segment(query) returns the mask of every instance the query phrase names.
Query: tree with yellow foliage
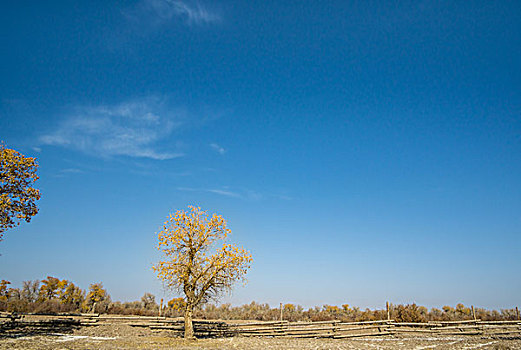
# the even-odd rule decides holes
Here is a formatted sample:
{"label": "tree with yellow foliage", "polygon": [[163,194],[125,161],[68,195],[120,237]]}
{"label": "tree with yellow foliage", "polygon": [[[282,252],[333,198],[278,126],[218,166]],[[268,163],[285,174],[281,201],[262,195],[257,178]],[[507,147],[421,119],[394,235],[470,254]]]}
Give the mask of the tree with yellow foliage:
{"label": "tree with yellow foliage", "polygon": [[42,301],[55,299],[59,294],[60,290],[64,288],[64,283],[57,278],[48,275],[46,279],[42,280],[42,284],[40,288],[39,295],[39,299]]}
{"label": "tree with yellow foliage", "polygon": [[63,279],[60,283],[60,289],[58,293],[59,300],[62,304],[71,305],[78,309],[80,308],[85,298],[85,293],[82,289],[77,286],[72,282]]}
{"label": "tree with yellow foliage", "polygon": [[8,300],[9,296],[9,290],[8,285],[12,283],[6,280],[1,280],[0,283],[0,301],[5,302]]}
{"label": "tree with yellow foliage", "polygon": [[153,268],[161,280],[169,287],[185,295],[184,315],[185,321],[185,338],[194,338],[192,319],[194,307],[217,297],[224,291],[229,290],[235,282],[243,280],[252,262],[251,254],[242,248],[231,244],[224,243],[218,248],[217,241],[224,241],[231,232],[222,216],[214,214],[211,218],[198,207],[189,206],[189,211],[180,210],[169,216],[158,236],[159,243],[157,248],[163,253],[166,259],[158,262]]}
{"label": "tree with yellow foliage", "polygon": [[29,222],[33,216],[37,214],[38,210],[35,202],[40,199],[40,191],[31,186],[38,178],[36,173],[38,166],[35,158],[27,157],[12,149],[6,148],[4,144],[0,143],[0,241],[2,240],[3,234],[7,229],[15,227],[23,220]]}
{"label": "tree with yellow foliage", "polygon": [[186,307],[186,303],[184,299],[185,298],[176,297],[169,301],[168,302],[167,306],[172,310],[182,312]]}
{"label": "tree with yellow foliage", "polygon": [[103,284],[101,283],[94,283],[89,286],[89,291],[84,301],[84,308],[87,310],[92,310],[92,312],[96,312],[97,310],[106,311],[111,299],[107,291],[103,288]]}
{"label": "tree with yellow foliage", "polygon": [[10,282],[2,279],[0,282],[0,311],[6,311],[8,307],[8,301],[10,297],[11,291],[11,289],[7,286],[12,283]]}

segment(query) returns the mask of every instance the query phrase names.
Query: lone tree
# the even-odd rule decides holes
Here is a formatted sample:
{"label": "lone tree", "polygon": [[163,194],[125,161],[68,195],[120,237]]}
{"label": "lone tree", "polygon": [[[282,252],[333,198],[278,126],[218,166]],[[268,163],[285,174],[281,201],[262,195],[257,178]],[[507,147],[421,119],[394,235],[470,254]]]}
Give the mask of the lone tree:
{"label": "lone tree", "polygon": [[4,144],[0,143],[0,241],[2,240],[3,234],[7,229],[15,227],[23,220],[29,222],[33,216],[37,214],[38,210],[35,202],[40,199],[40,194],[39,190],[32,187],[33,183],[39,178],[36,173],[38,166],[35,158],[27,157],[12,149],[6,148]]}
{"label": "lone tree", "polygon": [[167,286],[185,295],[184,313],[185,325],[185,338],[194,338],[192,319],[194,307],[217,297],[224,291],[230,290],[234,282],[243,280],[252,261],[251,253],[235,245],[224,243],[219,248],[217,241],[224,241],[231,232],[227,227],[226,222],[220,215],[213,214],[211,218],[198,207],[189,206],[189,211],[179,211],[169,216],[158,236],[158,250],[162,251],[166,259],[157,263],[153,268],[159,277]]}

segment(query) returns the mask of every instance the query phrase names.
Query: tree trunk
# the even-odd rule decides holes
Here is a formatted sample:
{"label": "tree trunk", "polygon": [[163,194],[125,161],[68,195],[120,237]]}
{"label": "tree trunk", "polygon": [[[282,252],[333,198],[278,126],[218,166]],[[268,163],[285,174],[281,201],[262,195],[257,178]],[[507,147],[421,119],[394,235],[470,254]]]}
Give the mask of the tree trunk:
{"label": "tree trunk", "polygon": [[185,316],[184,314],[185,322],[185,333],[184,335],[185,339],[195,339],[194,335],[192,319],[193,313],[193,308],[191,305],[187,305],[185,311]]}

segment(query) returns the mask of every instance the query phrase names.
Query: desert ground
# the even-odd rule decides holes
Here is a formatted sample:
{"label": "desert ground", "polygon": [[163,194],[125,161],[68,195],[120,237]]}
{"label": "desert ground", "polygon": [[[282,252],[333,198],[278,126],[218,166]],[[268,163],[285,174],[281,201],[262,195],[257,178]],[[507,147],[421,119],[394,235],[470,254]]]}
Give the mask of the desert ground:
{"label": "desert ground", "polygon": [[169,332],[161,331],[151,331],[147,329],[138,329],[123,325],[111,325],[79,329],[67,334],[56,333],[43,335],[19,334],[0,337],[0,349],[18,349],[31,350],[42,349],[65,350],[105,349],[109,350],[118,349],[241,349],[265,350],[272,349],[329,349],[333,350],[362,349],[413,349],[418,350],[429,349],[521,349],[521,337],[510,337],[498,338],[475,336],[442,336],[438,337],[426,336],[393,336],[346,339],[305,339],[254,337],[240,337],[205,339],[190,341],[174,337]]}

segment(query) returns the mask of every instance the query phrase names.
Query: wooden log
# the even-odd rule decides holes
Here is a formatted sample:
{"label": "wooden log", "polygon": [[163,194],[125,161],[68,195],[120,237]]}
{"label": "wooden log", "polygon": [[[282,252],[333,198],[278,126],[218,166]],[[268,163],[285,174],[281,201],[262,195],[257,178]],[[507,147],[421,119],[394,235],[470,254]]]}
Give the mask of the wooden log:
{"label": "wooden log", "polygon": [[[410,328],[393,328],[392,329],[397,332],[427,332],[425,333],[434,332],[441,332],[445,330],[465,330],[469,329],[471,330],[473,329],[478,330],[481,328],[477,326],[447,326],[445,327],[437,327],[428,329],[422,328],[418,328],[414,327]],[[389,331],[391,328],[388,328]]]}
{"label": "wooden log", "polygon": [[240,329],[231,329],[234,331],[242,333],[247,333],[263,331],[275,331],[275,330],[279,331],[283,331],[282,327],[260,327],[256,328]]}
{"label": "wooden log", "polygon": [[478,325],[454,325],[452,326],[443,326],[432,328],[433,329],[439,331],[446,329],[478,329],[482,327]]}
{"label": "wooden log", "polygon": [[451,324],[449,325],[458,324],[478,323],[478,321],[470,320],[468,321],[458,321],[436,322],[392,322],[388,324],[390,324],[397,327],[404,326],[409,327],[413,326],[422,327],[442,327],[446,324]]}
{"label": "wooden log", "polygon": [[31,325],[36,324],[41,324],[45,325],[52,324],[71,324],[78,323],[80,322],[72,319],[58,319],[56,320],[26,320],[16,321],[16,323],[21,324]]}
{"label": "wooden log", "polygon": [[373,321],[366,321],[348,322],[339,322],[338,325],[353,325],[372,324],[383,324],[393,322],[393,320],[377,320]]}
{"label": "wooden log", "polygon": [[258,327],[256,328],[227,328],[231,331],[236,332],[244,332],[249,333],[254,332],[273,331],[277,331],[279,332],[285,329],[282,327]]}
{"label": "wooden log", "polygon": [[331,326],[329,327],[321,327],[303,328],[285,328],[284,331],[288,333],[295,332],[304,332],[317,331],[328,330],[333,331],[335,328]]}
{"label": "wooden log", "polygon": [[75,316],[69,315],[49,315],[31,314],[27,314],[26,313],[25,318],[30,319],[43,319],[47,320],[52,319],[66,319],[74,317]]}
{"label": "wooden log", "polygon": [[481,326],[485,329],[494,329],[498,328],[511,329],[509,328],[516,329],[521,329],[521,324],[489,324],[491,325],[486,324]]}
{"label": "wooden log", "polygon": [[386,326],[380,325],[367,325],[369,326],[365,326],[346,328],[336,328],[335,331],[338,332],[346,332],[358,330],[373,329],[379,329],[384,327]]}
{"label": "wooden log", "polygon": [[399,327],[427,327],[438,326],[442,326],[442,324],[431,323],[423,322],[425,323],[413,322],[392,322],[388,324]]}
{"label": "wooden log", "polygon": [[284,335],[281,333],[250,333],[248,334],[239,334],[239,336],[244,337],[280,337]]}
{"label": "wooden log", "polygon": [[11,315],[9,316],[1,316],[0,319],[6,320],[7,322],[12,321],[14,321],[19,320],[23,318],[23,316],[19,315]]}
{"label": "wooden log", "polygon": [[150,321],[155,323],[170,324],[184,324],[184,320],[153,320],[155,321]]}
{"label": "wooden log", "polygon": [[114,321],[121,320],[165,320],[167,319],[163,317],[151,316],[143,316],[127,315],[123,316],[115,315],[100,315],[99,318],[101,320],[116,320]]}
{"label": "wooden log", "polygon": [[[217,320],[193,320],[193,324],[226,324],[226,322]],[[184,319],[180,320],[183,322],[184,322]]]}
{"label": "wooden log", "polygon": [[337,324],[342,322],[339,320],[331,320],[329,321],[323,321],[305,322],[290,322],[286,324],[289,326],[305,326],[309,325],[326,324]]}
{"label": "wooden log", "polygon": [[337,326],[331,325],[308,325],[310,326],[294,327],[284,327],[283,329],[287,330],[304,331],[312,330],[316,329],[317,330],[329,329],[333,329]]}
{"label": "wooden log", "polygon": [[334,332],[330,331],[329,332],[325,331],[319,332],[321,331],[316,331],[318,332],[286,332],[279,334],[282,336],[301,336],[299,335],[308,336],[313,336],[322,335],[320,336],[326,335],[332,337],[334,334]]}
{"label": "wooden log", "polygon": [[467,323],[474,323],[482,321],[479,319],[475,319],[477,320],[469,320],[451,321],[439,321],[430,322],[428,323],[433,323],[450,324]]}
{"label": "wooden log", "polygon": [[268,321],[264,322],[260,322],[244,323],[228,323],[226,324],[230,327],[240,327],[253,326],[278,324],[279,325],[288,323],[288,321]]}
{"label": "wooden log", "polygon": [[294,334],[284,334],[283,337],[294,338],[332,338],[333,336],[333,334],[328,332],[329,333],[320,333]]}

